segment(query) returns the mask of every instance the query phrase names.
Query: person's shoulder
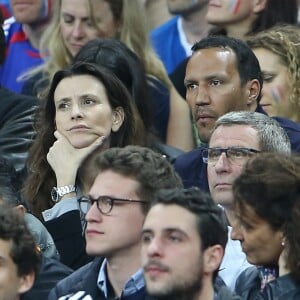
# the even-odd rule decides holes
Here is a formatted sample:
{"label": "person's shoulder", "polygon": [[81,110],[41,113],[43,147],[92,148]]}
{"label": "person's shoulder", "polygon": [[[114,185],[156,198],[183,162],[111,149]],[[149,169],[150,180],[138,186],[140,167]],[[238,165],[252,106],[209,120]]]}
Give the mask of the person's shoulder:
{"label": "person's shoulder", "polygon": [[257,267],[253,266],[248,268],[242,272],[239,276],[236,281],[235,292],[244,299],[249,299],[250,295],[254,296],[258,294],[260,290],[261,281],[260,278],[259,271]]}
{"label": "person's shoulder", "polygon": [[196,162],[201,161],[202,164],[202,147],[200,147],[184,153],[178,156],[175,162],[175,166],[179,166],[186,165],[188,166],[195,163]]}
{"label": "person's shoulder", "polygon": [[288,119],[281,117],[272,117],[273,119],[277,121],[280,125],[286,132],[290,140],[291,144],[292,151],[296,152],[300,152],[300,124],[289,119]]}
{"label": "person's shoulder", "polygon": [[[85,290],[85,283],[91,284],[95,284],[96,286],[97,278],[103,258],[95,258],[93,261],[83,266],[74,272],[57,283],[57,285],[51,291],[48,299],[57,299],[57,297],[72,293],[81,290]],[[88,282],[90,277],[94,282]]]}
{"label": "person's shoulder", "polygon": [[37,97],[22,94],[14,92],[3,87],[0,87],[0,99],[1,105],[2,107],[2,103],[6,102],[7,104],[22,105],[31,105],[29,106],[37,105],[38,101]]}
{"label": "person's shoulder", "polygon": [[151,39],[156,38],[167,33],[171,30],[177,30],[177,24],[178,16],[175,16],[166,22],[152,30],[150,33]]}
{"label": "person's shoulder", "polygon": [[242,298],[234,293],[228,287],[224,286],[219,289],[217,297],[217,300],[242,300]]}
{"label": "person's shoulder", "polygon": [[294,278],[291,274],[287,274],[287,275],[282,276],[271,282],[267,284],[262,293],[262,298],[265,299],[271,300],[276,299],[286,299],[293,300],[300,299],[300,285],[299,281]]}
{"label": "person's shoulder", "polygon": [[281,117],[271,117],[274,119],[285,129],[286,129],[300,133],[300,124],[289,119]]}

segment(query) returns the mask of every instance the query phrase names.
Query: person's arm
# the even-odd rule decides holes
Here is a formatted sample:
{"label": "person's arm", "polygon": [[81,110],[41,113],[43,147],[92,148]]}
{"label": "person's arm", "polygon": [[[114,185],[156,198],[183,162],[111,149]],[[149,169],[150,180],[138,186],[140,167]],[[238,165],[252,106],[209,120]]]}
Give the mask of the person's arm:
{"label": "person's arm", "polygon": [[180,96],[172,84],[170,91],[170,112],[167,133],[167,144],[171,146],[176,147],[185,151],[189,151],[194,149],[195,145],[193,135],[192,124],[190,114],[190,110],[185,100]]}

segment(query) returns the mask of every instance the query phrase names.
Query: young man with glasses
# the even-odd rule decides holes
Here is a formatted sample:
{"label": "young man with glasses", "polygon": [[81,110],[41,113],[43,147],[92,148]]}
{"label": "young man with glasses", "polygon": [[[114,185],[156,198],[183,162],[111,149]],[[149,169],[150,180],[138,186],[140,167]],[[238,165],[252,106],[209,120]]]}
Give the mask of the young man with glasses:
{"label": "young man with glasses", "polygon": [[[291,151],[289,138],[284,130],[276,121],[266,115],[255,112],[242,111],[240,112],[231,112],[224,115],[217,120],[208,144],[208,148],[203,148],[202,153],[203,162],[207,164],[207,168],[208,182],[211,195],[214,201],[223,207],[230,225],[234,222],[232,185],[242,171],[243,167],[250,157],[257,155],[261,152],[273,152],[277,153],[290,154]],[[243,254],[239,243],[229,238],[221,268],[220,277],[232,288],[234,288],[235,281],[240,272],[248,266],[245,259],[245,255]]]}
{"label": "young man with glasses", "polygon": [[94,299],[113,299],[122,297],[122,299],[145,299],[145,287],[141,265],[140,253],[141,243],[141,232],[146,213],[154,197],[155,192],[162,188],[182,187],[182,183],[169,162],[162,156],[149,149],[135,146],[129,146],[124,148],[111,148],[99,154],[95,159],[89,176],[95,178],[88,194],[78,200],[83,213],[87,213],[85,218],[87,222],[85,234],[86,240],[86,249],[88,254],[96,257],[94,261],[78,270],[58,284],[49,295],[49,299],[57,299],[62,296],[83,291]]}

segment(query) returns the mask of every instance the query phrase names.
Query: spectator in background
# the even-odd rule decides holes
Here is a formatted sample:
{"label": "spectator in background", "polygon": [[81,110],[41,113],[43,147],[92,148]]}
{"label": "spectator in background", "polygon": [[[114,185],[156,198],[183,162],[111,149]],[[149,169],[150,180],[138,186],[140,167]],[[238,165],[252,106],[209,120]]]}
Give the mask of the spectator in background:
{"label": "spectator in background", "polygon": [[182,183],[171,165],[165,158],[149,149],[135,146],[128,146],[124,148],[112,148],[97,154],[90,171],[93,182],[90,189],[86,192],[86,196],[81,197],[78,201],[87,222],[85,233],[87,253],[96,257],[93,262],[84,266],[62,281],[52,290],[49,296],[49,300],[56,300],[61,296],[82,291],[86,292],[94,299],[103,299],[128,298],[140,300],[145,299],[146,292],[141,263],[141,233],[144,220],[155,194],[159,189],[181,187]]}
{"label": "spectator in background", "polygon": [[[34,138],[35,134],[33,126],[33,117],[37,104],[37,99],[33,97],[25,96],[12,92],[3,87],[0,86],[0,155],[8,161],[16,170],[18,174],[18,180],[20,181],[20,185],[26,176],[26,163],[28,154],[28,150]],[[5,62],[5,38],[2,26],[0,26],[0,66]],[[0,13],[0,24],[4,23],[2,16]],[[19,192],[20,186],[17,188]]]}
{"label": "spectator in background", "polygon": [[13,17],[12,19],[8,19],[4,25],[6,33],[7,55],[4,63],[0,69],[0,82],[1,86],[5,87],[12,91],[19,93],[21,92],[24,82],[20,77],[22,74],[43,63],[39,50],[39,45],[42,34],[49,22],[52,11],[52,0],[34,0],[25,4],[21,1],[17,0],[10,0]]}
{"label": "spectator in background", "polygon": [[[27,211],[26,204],[22,200],[19,193],[16,190],[16,184],[15,171],[13,167],[9,165],[10,164],[0,157],[0,210],[5,206],[13,208],[23,217],[28,228],[35,240],[35,242],[40,251],[41,261],[41,265],[38,273],[36,273],[35,280],[33,287],[22,295],[21,300],[37,300],[46,299],[50,291],[60,279],[62,279],[72,273],[72,270],[61,263],[53,240],[49,233],[37,218]],[[5,300],[8,298],[2,298],[2,291],[0,298]]]}
{"label": "spectator in background", "polygon": [[167,123],[165,111],[169,109],[165,106],[166,102],[160,100],[165,99],[156,94],[158,90],[156,87],[157,81],[150,76],[146,76],[142,63],[134,53],[119,40],[115,39],[101,39],[97,38],[89,42],[83,46],[74,58],[74,63],[82,61],[92,63],[103,66],[114,73],[122,82],[126,87],[131,95],[135,103],[142,120],[145,126],[146,145],[162,153],[172,162],[178,155],[184,152],[180,150],[166,145]]}
{"label": "spectator in background", "polygon": [[33,237],[25,224],[24,218],[11,208],[2,206],[0,210],[0,242],[1,264],[0,290],[1,298],[7,300],[18,300],[22,299],[22,295],[31,289],[34,283],[35,277],[38,271],[40,264],[40,254]]}
{"label": "spectator in background", "polygon": [[237,38],[244,39],[248,36],[269,28],[279,23],[297,24],[298,11],[297,10],[298,7],[297,0],[291,0],[287,1],[277,0],[248,1],[238,0],[223,0],[216,4],[213,0],[209,0],[208,9],[206,17],[208,23],[218,26],[219,27],[212,32],[215,34],[225,34]]}
{"label": "spectator in background", "polygon": [[[91,182],[89,168],[93,163],[94,155],[110,147],[123,147],[127,145],[144,145],[146,137],[142,120],[137,112],[135,104],[125,87],[117,77],[106,68],[97,65],[82,62],[57,72],[53,78],[47,99],[40,108],[36,125],[37,134],[30,150],[28,166],[29,165],[30,174],[23,187],[24,197],[28,202],[34,215],[44,221],[47,228],[54,240],[63,262],[74,270],[88,261],[85,251],[85,242],[82,235],[83,229],[76,197],[89,190]],[[84,166],[80,169],[82,162],[86,159]]]}
{"label": "spectator in background", "polygon": [[[300,196],[299,192],[300,180],[300,156],[287,156],[271,153],[262,153],[247,162],[240,175],[233,184],[234,205],[236,217],[232,232],[232,238],[239,240],[249,262],[257,266],[246,270],[240,276],[237,282],[236,291],[243,299],[261,299],[255,297],[261,290],[266,299],[285,299],[294,300],[299,299],[300,292],[299,277],[299,262],[298,258],[299,236],[299,225],[299,204]],[[276,280],[280,271],[289,274]],[[283,269],[279,270],[280,260],[284,260],[280,264]],[[266,288],[266,286],[270,281],[270,286]]]}
{"label": "spectator in background", "polygon": [[[207,170],[209,189],[212,197],[215,202],[223,207],[227,217],[230,234],[234,216],[232,186],[234,181],[240,174],[244,165],[253,156],[258,155],[259,152],[274,152],[289,155],[291,151],[290,147],[290,143],[285,132],[275,120],[263,114],[254,112],[242,111],[240,112],[230,112],[220,117],[216,122],[214,129],[210,138],[208,148],[202,149],[202,156],[203,160],[207,165]],[[249,266],[241,249],[240,244],[232,240],[229,236],[219,274],[228,286],[233,290],[235,286],[236,279],[242,271]]]}
{"label": "spectator in background", "polygon": [[[207,184],[206,167],[203,168],[202,155],[202,149],[208,143],[217,119],[228,112],[244,110],[245,111],[260,111],[259,101],[261,96],[262,76],[258,60],[247,44],[240,40],[234,38],[223,36],[210,36],[195,44],[193,53],[188,63],[186,72],[185,83],[187,90],[187,101],[190,105],[193,117],[198,130],[198,134],[202,143],[199,148],[179,156],[176,160],[175,164],[175,168],[182,178],[186,188],[192,185],[198,186],[207,190]],[[275,118],[286,131],[290,139],[293,151],[300,151],[300,129],[299,124],[283,118]]]}
{"label": "spectator in background", "polygon": [[[209,33],[212,35],[224,35],[245,40],[250,35],[269,28],[279,23],[297,24],[297,0],[284,1],[280,0],[244,1],[246,0],[225,0],[215,2],[211,0],[208,5],[208,9],[206,17],[207,22],[213,25],[217,25],[218,29],[214,29]],[[184,97],[186,93],[186,90],[183,83],[187,61],[185,61],[169,76],[180,94]]]}
{"label": "spectator in background", "polygon": [[195,188],[188,189],[176,189],[160,190],[156,195],[153,203],[147,215],[143,226],[142,243],[142,260],[147,291],[155,299],[160,299],[223,300],[238,299],[224,286],[214,291],[214,285],[223,256],[227,239],[227,225],[221,208],[216,205],[208,195]]}
{"label": "spectator in background", "polygon": [[52,21],[49,25],[42,39],[41,48],[41,52],[49,54],[43,66],[33,71],[28,77],[33,76],[23,91],[24,93],[37,95],[43,97],[46,93],[54,73],[60,69],[65,68],[69,65],[82,46],[89,41],[98,37],[103,38],[115,38],[119,39],[135,53],[141,61],[147,74],[154,82],[159,96],[163,97],[162,101],[170,101],[166,104],[170,107],[169,112],[167,130],[167,144],[183,150],[189,150],[194,147],[194,143],[188,106],[178,94],[169,79],[163,65],[154,52],[151,46],[146,29],[145,18],[139,0],[57,0],[55,4],[54,13]]}
{"label": "spectator in background", "polygon": [[191,55],[191,48],[194,43],[207,35],[210,28],[205,18],[208,0],[182,0],[176,1],[170,0],[166,0],[168,7],[168,9],[171,14],[176,16],[152,31],[150,35],[152,44],[159,57],[163,62],[168,73],[173,72],[177,65],[187,57]]}
{"label": "spectator in background", "polygon": [[278,25],[248,38],[247,43],[252,49],[259,61],[263,76],[262,98],[260,104],[264,111],[270,116],[277,116],[287,118],[296,122],[300,123],[300,88],[299,84],[300,80],[300,45],[299,41],[300,33],[300,27],[289,25]]}

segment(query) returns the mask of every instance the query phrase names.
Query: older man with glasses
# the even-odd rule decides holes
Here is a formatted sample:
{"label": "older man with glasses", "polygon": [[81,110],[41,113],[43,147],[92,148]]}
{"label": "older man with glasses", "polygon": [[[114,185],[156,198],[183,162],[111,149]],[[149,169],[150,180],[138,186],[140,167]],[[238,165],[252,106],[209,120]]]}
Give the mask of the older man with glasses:
{"label": "older man with glasses", "polygon": [[[214,201],[223,207],[229,224],[233,224],[235,220],[233,210],[233,199],[232,186],[234,181],[241,173],[243,167],[250,157],[257,155],[261,152],[273,152],[277,153],[290,154],[291,148],[289,139],[283,128],[273,119],[261,113],[247,111],[231,112],[220,117],[216,122],[207,147],[202,150],[203,162],[207,164],[207,170],[208,182],[211,195]],[[224,257],[219,274],[230,288],[234,288],[235,281],[240,272],[249,266],[241,249],[240,244],[234,241],[229,238]],[[229,232],[232,230],[230,226]]]}

